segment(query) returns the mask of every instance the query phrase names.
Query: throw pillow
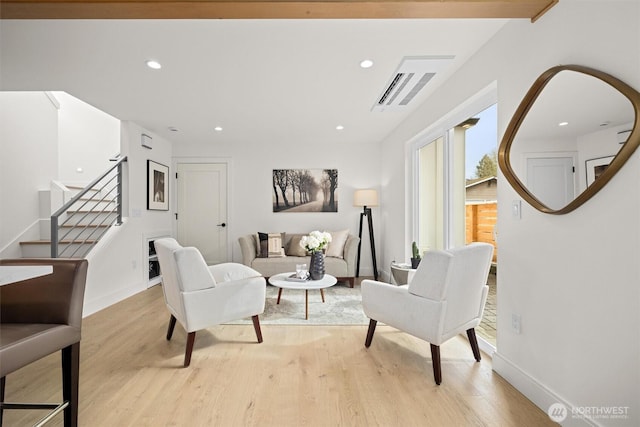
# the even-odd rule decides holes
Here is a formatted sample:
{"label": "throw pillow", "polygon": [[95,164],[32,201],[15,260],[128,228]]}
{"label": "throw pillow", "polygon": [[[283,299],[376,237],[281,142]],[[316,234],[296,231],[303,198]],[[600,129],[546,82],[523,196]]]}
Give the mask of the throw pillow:
{"label": "throw pillow", "polygon": [[276,257],[280,257],[284,256],[283,242],[285,233],[266,233],[258,232],[256,236],[257,244],[257,257],[261,258]]}
{"label": "throw pillow", "polygon": [[256,242],[256,247],[257,245],[256,256],[258,258],[264,258],[268,257],[268,233],[263,233],[259,232],[255,234]]}
{"label": "throw pillow", "polygon": [[341,230],[343,231],[330,232],[332,239],[327,248],[325,254],[325,256],[329,257],[344,258],[344,248],[349,235],[349,230]]}
{"label": "throw pillow", "polygon": [[277,257],[284,257],[285,255],[283,246],[284,238],[285,233],[269,233],[268,238],[268,258]]}
{"label": "throw pillow", "polygon": [[304,235],[293,235],[286,249],[286,256],[297,256],[304,257],[309,255],[306,250],[306,249],[300,246],[300,241]]}

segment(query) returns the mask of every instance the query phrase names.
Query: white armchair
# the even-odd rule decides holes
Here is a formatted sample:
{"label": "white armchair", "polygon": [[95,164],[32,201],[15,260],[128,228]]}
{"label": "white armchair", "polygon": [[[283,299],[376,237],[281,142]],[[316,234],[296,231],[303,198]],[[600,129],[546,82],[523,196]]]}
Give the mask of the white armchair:
{"label": "white armchair", "polygon": [[263,313],[265,304],[266,281],[259,272],[241,264],[229,263],[208,266],[198,249],[191,247],[182,247],[174,238],[155,239],[155,246],[162,276],[162,286],[166,305],[171,314],[166,339],[171,340],[176,321],[180,322],[188,334],[184,362],[184,367],[189,366],[195,339],[196,331],[226,322],[251,316],[256,334],[259,343],[263,342],[258,315]]}
{"label": "white armchair", "polygon": [[427,251],[409,284],[402,286],[396,286],[381,282],[366,280],[362,281],[362,296],[364,313],[371,319],[365,343],[367,348],[371,345],[377,322],[379,321],[429,342],[431,346],[434,376],[437,384],[441,384],[440,345],[461,332],[466,331],[476,360],[481,359],[474,328],[480,324],[488,292],[487,280],[493,252],[492,245],[484,243],[473,243],[464,247],[443,251]]}

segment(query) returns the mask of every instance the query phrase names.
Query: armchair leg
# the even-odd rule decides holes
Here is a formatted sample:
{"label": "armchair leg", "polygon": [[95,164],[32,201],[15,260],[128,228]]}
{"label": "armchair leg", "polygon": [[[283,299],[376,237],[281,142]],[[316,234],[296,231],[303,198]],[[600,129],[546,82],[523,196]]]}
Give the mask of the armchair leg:
{"label": "armchair leg", "polygon": [[78,423],[79,381],[80,341],[63,349],[62,350],[62,371],[63,401],[68,401],[69,405],[64,410],[64,427],[76,427]]}
{"label": "armchair leg", "polygon": [[377,320],[371,319],[370,320],[369,326],[368,330],[365,343],[365,347],[368,348],[370,347],[373,337],[377,323]]}
{"label": "armchair leg", "polygon": [[475,358],[478,363],[481,359],[481,357],[480,352],[474,328],[471,328],[467,330],[467,335]]}
{"label": "armchair leg", "polygon": [[188,333],[186,346],[184,362],[184,367],[188,367],[190,364],[191,356],[193,349],[195,340],[196,332],[194,331],[195,332],[190,332]]}
{"label": "armchair leg", "polygon": [[261,330],[260,326],[259,317],[258,315],[253,315],[252,318],[254,329],[257,337],[258,343],[262,343],[263,341]]}
{"label": "armchair leg", "polygon": [[440,349],[438,345],[431,344],[431,350],[433,367],[434,377],[436,384],[439,385],[441,384],[441,372],[440,353]]}
{"label": "armchair leg", "polygon": [[176,322],[176,318],[172,315],[171,315],[169,324],[167,332],[166,339],[169,340],[171,339],[175,326]]}

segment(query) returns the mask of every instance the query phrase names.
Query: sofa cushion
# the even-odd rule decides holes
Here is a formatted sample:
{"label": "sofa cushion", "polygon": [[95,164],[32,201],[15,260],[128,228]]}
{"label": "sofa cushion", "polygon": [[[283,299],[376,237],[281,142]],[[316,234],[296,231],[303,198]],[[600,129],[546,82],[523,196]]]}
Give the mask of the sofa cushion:
{"label": "sofa cushion", "polygon": [[306,249],[300,245],[301,238],[305,235],[297,234],[292,236],[287,246],[285,251],[287,256],[296,256],[303,257],[308,255]]}
{"label": "sofa cushion", "polygon": [[327,248],[324,254],[328,257],[344,258],[344,247],[346,242],[349,235],[349,230],[343,230],[341,231],[329,232],[332,239]]}
{"label": "sofa cushion", "polygon": [[285,233],[267,233],[259,232],[256,234],[257,252],[256,250],[257,257],[262,258],[281,257],[285,256],[283,246],[285,235]]}

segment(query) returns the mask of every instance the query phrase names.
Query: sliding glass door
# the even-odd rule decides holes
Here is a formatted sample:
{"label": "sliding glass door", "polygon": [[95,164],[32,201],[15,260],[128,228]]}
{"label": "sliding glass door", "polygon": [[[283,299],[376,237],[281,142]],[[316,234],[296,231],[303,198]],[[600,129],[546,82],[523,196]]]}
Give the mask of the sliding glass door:
{"label": "sliding glass door", "polygon": [[418,237],[416,241],[421,253],[430,249],[442,249],[446,247],[444,235],[445,228],[444,223],[444,143],[445,139],[443,135],[418,148],[418,198],[417,202],[418,210]]}
{"label": "sliding glass door", "polygon": [[[435,132],[414,146],[414,187],[414,225],[413,236],[421,252],[436,249],[446,249],[480,241],[493,244],[497,253],[495,228],[497,217],[497,109],[494,102],[447,126],[442,126],[440,132]],[[486,340],[490,345],[495,346],[495,320],[496,316],[495,297],[495,267],[489,281],[493,286],[485,315],[489,323],[478,328],[478,335]],[[498,259],[494,255],[494,264]]]}

